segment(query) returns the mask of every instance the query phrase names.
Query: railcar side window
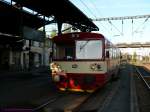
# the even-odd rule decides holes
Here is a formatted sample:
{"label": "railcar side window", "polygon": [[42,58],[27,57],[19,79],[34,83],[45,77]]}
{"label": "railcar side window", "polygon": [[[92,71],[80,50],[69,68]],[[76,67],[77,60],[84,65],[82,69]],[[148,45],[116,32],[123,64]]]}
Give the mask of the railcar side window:
{"label": "railcar side window", "polygon": [[102,57],[102,41],[100,40],[81,40],[79,41],[80,40],[76,41],[76,59],[101,59]]}

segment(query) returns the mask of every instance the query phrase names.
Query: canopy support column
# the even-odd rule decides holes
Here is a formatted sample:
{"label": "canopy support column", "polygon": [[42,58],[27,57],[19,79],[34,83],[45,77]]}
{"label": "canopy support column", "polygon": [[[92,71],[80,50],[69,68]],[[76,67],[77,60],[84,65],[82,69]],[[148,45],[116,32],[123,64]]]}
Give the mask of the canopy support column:
{"label": "canopy support column", "polygon": [[58,35],[62,34],[61,30],[62,28],[62,22],[60,21],[57,22],[58,26]]}

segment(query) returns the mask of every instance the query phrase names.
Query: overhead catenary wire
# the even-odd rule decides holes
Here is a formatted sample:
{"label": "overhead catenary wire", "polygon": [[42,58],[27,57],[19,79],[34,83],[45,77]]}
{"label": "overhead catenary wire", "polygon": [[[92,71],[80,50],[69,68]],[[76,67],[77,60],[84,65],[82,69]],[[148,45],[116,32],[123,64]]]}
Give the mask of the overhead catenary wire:
{"label": "overhead catenary wire", "polygon": [[[93,13],[93,9],[92,11],[87,4],[81,0],[80,1],[81,4],[82,2],[82,5],[88,10],[84,10],[84,12],[88,12],[87,11],[96,19],[94,20],[97,20],[97,16]],[[90,1],[93,6],[94,6],[95,10],[95,12],[96,10],[98,14],[102,14],[101,13],[95,4],[91,1]],[[110,33],[112,33],[106,26],[99,22],[103,28],[109,32]],[[80,2],[77,0],[75,1],[78,3]],[[82,8],[82,10],[83,10],[83,9]]]}
{"label": "overhead catenary wire", "polygon": [[[79,2],[79,0],[74,0],[77,1],[74,3],[74,2],[72,2],[71,0],[69,1],[72,2],[74,5],[78,7],[78,5],[80,5],[81,4],[81,2]],[[83,11],[86,14],[88,13],[87,10],[84,9],[83,8],[80,8],[81,11]],[[75,3],[77,3],[75,4]],[[82,4],[83,5],[83,4]],[[84,6],[85,7],[85,6]],[[95,17],[94,18],[95,18]]]}
{"label": "overhead catenary wire", "polygon": [[[112,21],[117,20],[122,20],[122,35],[123,33],[123,23],[124,25],[123,21],[129,19],[131,19],[132,23],[131,22],[132,26],[132,38],[134,34],[134,33],[143,32],[141,31],[137,31],[142,27],[144,30],[144,27],[141,26],[145,25],[145,23],[149,20],[150,16],[149,14],[146,15],[142,15],[130,16],[116,17],[109,17],[105,18],[91,19],[94,21],[103,21],[114,20]],[[134,22],[133,24],[133,18],[134,20],[137,19],[143,19],[141,18],[146,18],[143,23],[139,25],[136,29],[137,30],[134,30],[133,26]]]}
{"label": "overhead catenary wire", "polygon": [[80,1],[87,9],[91,14],[92,16],[93,14],[94,18],[98,18],[96,16],[86,4],[81,0]]}
{"label": "overhead catenary wire", "polygon": [[100,24],[107,32],[111,34],[112,32],[107,28],[100,22],[97,24]]}
{"label": "overhead catenary wire", "polygon": [[[94,2],[90,0],[90,2],[93,6],[95,9],[95,11],[103,17],[102,13],[101,12],[97,7],[97,6]],[[103,28],[109,32],[109,33],[111,32],[107,29],[109,28],[107,28],[100,22],[99,22]],[[96,16],[96,18],[97,18],[97,17]]]}
{"label": "overhead catenary wire", "polygon": [[98,6],[94,3],[95,2],[90,0],[90,3],[94,6],[92,7],[96,9],[94,10],[98,13],[96,14],[100,14],[100,16],[102,16],[103,18],[103,16],[100,10],[98,10],[100,9],[96,7]]}
{"label": "overhead catenary wire", "polygon": [[[102,16],[103,16],[99,9],[98,9],[96,4],[92,1],[90,0],[90,2],[93,6],[94,7],[96,12]],[[102,27],[110,33],[112,32],[110,31],[109,30],[109,29],[104,26],[106,25],[104,25],[100,22],[99,22]],[[91,12],[93,13],[91,14],[94,14],[87,5],[81,0],[80,1],[84,4],[85,4],[85,5],[90,11]],[[95,19],[96,18],[98,17],[94,15]]]}
{"label": "overhead catenary wire", "polygon": [[[124,27],[124,21],[128,19],[131,19],[132,21],[132,35],[133,37],[134,31],[134,30],[136,31],[144,25],[150,16],[150,15],[141,15],[131,16],[115,17],[101,18],[97,18],[98,14],[100,15],[101,13],[99,9],[99,7],[96,3],[96,2],[90,0],[85,2],[86,1],[80,0],[75,0],[81,3],[83,4],[81,5],[85,5],[83,6],[87,8],[85,10],[85,8],[83,9],[87,12],[88,10],[88,13],[92,14],[92,16],[95,16],[93,17],[97,19],[91,19],[94,21],[99,21],[98,24],[100,21],[109,21],[107,22],[112,26],[110,27],[115,29],[113,30],[117,30],[115,31],[119,32],[120,36],[123,36],[124,29],[125,25]],[[134,19],[139,19],[142,18],[148,18],[146,19],[145,19],[144,23],[140,26],[135,30],[135,28],[136,26],[133,25],[135,22],[135,20],[133,24],[133,18]],[[107,25],[106,25],[102,22],[100,24],[100,26],[104,29],[112,33],[113,35],[113,32],[111,30],[110,28],[109,30]],[[114,22],[113,24],[112,20],[120,20],[121,26],[122,27],[118,27]],[[92,4],[87,3],[89,2]],[[93,8],[90,8],[91,6]],[[92,9],[96,8],[95,9],[95,10]],[[89,6],[90,4],[90,7]]]}
{"label": "overhead catenary wire", "polygon": [[[122,31],[121,31],[113,24],[112,23],[109,19],[108,22],[121,34],[119,35],[123,35],[123,21],[122,24]],[[96,10],[95,10],[98,14],[102,15],[100,11],[94,3],[93,1],[90,1],[92,5],[93,5]],[[105,29],[107,29],[106,26]],[[97,17],[96,16],[96,18],[97,18]],[[111,28],[111,30],[112,30],[112,29]]]}
{"label": "overhead catenary wire", "polygon": [[149,17],[149,15],[144,21],[143,23],[138,26],[134,32],[138,32],[139,29],[148,21]]}
{"label": "overhead catenary wire", "polygon": [[122,32],[112,23],[109,19],[108,22],[119,32],[122,36]]}

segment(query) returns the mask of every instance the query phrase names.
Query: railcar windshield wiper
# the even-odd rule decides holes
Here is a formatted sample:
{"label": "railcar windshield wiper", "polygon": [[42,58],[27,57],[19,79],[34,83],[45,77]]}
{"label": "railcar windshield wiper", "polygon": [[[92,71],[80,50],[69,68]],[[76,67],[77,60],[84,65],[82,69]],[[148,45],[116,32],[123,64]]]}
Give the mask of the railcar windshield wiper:
{"label": "railcar windshield wiper", "polygon": [[84,44],[80,46],[80,50],[81,52],[83,48],[84,50],[84,47],[88,44],[89,40],[87,40]]}

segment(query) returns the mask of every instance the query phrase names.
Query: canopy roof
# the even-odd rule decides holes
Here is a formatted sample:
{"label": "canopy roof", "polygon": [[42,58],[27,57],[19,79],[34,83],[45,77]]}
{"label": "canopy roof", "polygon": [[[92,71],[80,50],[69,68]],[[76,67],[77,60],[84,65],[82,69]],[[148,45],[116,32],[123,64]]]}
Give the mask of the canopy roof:
{"label": "canopy roof", "polygon": [[75,6],[68,0],[12,0],[22,6],[26,7],[43,15],[47,17],[54,17],[54,21],[53,19],[52,22],[64,23],[68,23],[81,30],[81,31],[85,31],[89,30],[90,31],[94,31],[98,30],[98,27],[84,14]]}
{"label": "canopy roof", "polygon": [[21,33],[22,27],[23,26],[27,26],[31,28],[36,29],[44,25],[44,24],[48,24],[48,21],[44,21],[46,20],[40,18],[35,15],[29,13],[25,11],[19,9],[15,7],[10,4],[0,1],[0,33],[10,34],[17,35]]}

